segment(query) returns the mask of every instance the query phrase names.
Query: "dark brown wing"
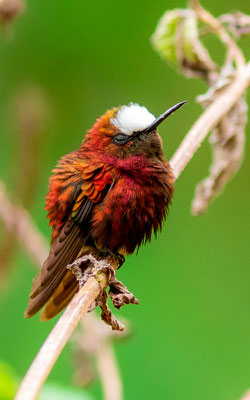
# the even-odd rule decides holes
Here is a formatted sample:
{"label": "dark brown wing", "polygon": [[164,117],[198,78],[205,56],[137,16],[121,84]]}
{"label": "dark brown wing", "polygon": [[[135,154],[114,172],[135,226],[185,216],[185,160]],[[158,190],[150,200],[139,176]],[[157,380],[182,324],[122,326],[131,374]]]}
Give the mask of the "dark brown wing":
{"label": "dark brown wing", "polygon": [[25,317],[28,318],[37,313],[47,302],[64,277],[67,271],[66,267],[76,259],[81,249],[89,236],[89,217],[94,204],[88,199],[84,199],[82,206],[79,210],[80,215],[78,222],[75,222],[70,216],[69,218],[61,230],[58,236],[52,243],[48,258],[46,260],[40,272],[36,277],[33,282],[28,306],[25,312]]}
{"label": "dark brown wing", "polygon": [[[84,181],[81,187],[81,190],[72,206],[72,212],[57,235],[52,241],[49,255],[44,264],[41,271],[34,280],[32,286],[28,306],[25,312],[25,318],[31,317],[39,311],[50,299],[55,291],[56,292],[58,313],[68,303],[76,290],[75,284],[68,277],[64,278],[67,272],[67,266],[75,260],[84,246],[90,234],[91,229],[90,225],[91,221],[91,216],[95,205],[102,201],[108,191],[113,179],[110,168],[98,166],[95,170],[89,168],[83,175]],[[62,294],[62,288],[65,289],[65,300]],[[71,288],[73,294],[69,293]],[[51,318],[46,316],[43,319]]]}

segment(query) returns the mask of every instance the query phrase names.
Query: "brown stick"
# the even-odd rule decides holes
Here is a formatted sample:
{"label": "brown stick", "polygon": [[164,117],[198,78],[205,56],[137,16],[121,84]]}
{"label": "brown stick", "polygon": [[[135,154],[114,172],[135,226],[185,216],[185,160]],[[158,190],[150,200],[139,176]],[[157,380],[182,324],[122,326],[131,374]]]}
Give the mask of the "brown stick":
{"label": "brown stick", "polygon": [[46,258],[48,253],[48,247],[46,242],[44,238],[38,230],[32,219],[27,211],[21,207],[18,207],[12,204],[8,198],[5,188],[2,182],[0,182],[0,218],[4,223],[5,227],[8,232],[15,233],[15,236],[22,245],[24,246],[33,262],[40,267]]}
{"label": "brown stick", "polygon": [[250,400],[250,391],[247,391],[244,395],[244,397],[240,400]]}
{"label": "brown stick", "polygon": [[122,389],[120,383],[120,378],[118,374],[118,371],[115,364],[115,358],[114,351],[110,344],[111,343],[103,343],[100,347],[97,352],[97,364],[100,376],[103,383],[103,389],[105,396],[105,400],[122,400]]}
{"label": "brown stick", "polygon": [[209,26],[212,30],[220,39],[228,49],[228,51],[232,57],[235,61],[238,69],[242,68],[244,66],[245,62],[243,54],[241,50],[220,21],[220,20],[216,18],[205,9],[200,4],[199,0],[189,0],[188,3],[190,8],[194,10],[197,15],[199,19]]}
{"label": "brown stick", "polygon": [[236,72],[237,74],[233,82],[223,90],[223,91],[210,106],[209,105],[187,134],[170,161],[176,180],[193,156],[211,129],[213,129],[218,123],[228,112],[241,96],[244,94],[250,83],[250,62]]}
{"label": "brown stick", "polygon": [[123,394],[121,380],[118,367],[117,366],[115,354],[111,344],[113,340],[120,340],[127,335],[128,331],[127,330],[122,333],[119,331],[111,331],[110,327],[99,318],[97,319],[94,313],[88,313],[81,319],[82,331],[77,332],[74,338],[75,349],[74,352],[76,355],[78,362],[78,367],[79,369],[77,374],[78,380],[82,381],[87,375],[91,376],[91,372],[86,367],[86,363],[90,356],[96,358],[97,369],[102,381],[104,399],[109,400],[122,400]]}
{"label": "brown stick", "polygon": [[83,287],[75,296],[66,310],[60,318],[42,346],[37,356],[31,365],[27,373],[20,386],[15,398],[17,400],[29,400],[36,399],[40,391],[43,384],[56,361],[78,323],[82,317],[90,308],[92,304],[98,296],[100,292],[107,284],[107,278],[105,274],[102,274],[102,279],[98,282],[95,277],[90,277]]}

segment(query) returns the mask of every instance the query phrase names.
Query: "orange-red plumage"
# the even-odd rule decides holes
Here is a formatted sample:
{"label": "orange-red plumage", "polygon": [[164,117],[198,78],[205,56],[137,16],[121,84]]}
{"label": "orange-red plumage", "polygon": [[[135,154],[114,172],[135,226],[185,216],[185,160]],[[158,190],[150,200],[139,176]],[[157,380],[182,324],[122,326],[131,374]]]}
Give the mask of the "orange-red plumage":
{"label": "orange-red plumage", "polygon": [[[148,122],[155,119],[146,109],[137,105],[111,109],[98,120],[86,136],[80,149],[65,156],[60,160],[50,179],[48,194],[46,198],[46,208],[52,229],[51,247],[49,255],[40,272],[33,282],[29,303],[25,316],[30,317],[46,305],[40,319],[50,319],[66,306],[78,288],[78,284],[73,274],[66,266],[82,255],[91,253],[96,257],[101,257],[106,250],[115,254],[130,254],[144,242],[150,240],[152,232],[161,228],[173,193],[173,176],[169,165],[163,156],[161,140],[154,125],[151,131],[145,121],[135,121],[136,115],[140,116],[144,115]],[[139,129],[133,131],[133,123],[136,128],[139,123]],[[126,134],[122,131],[123,124]]]}

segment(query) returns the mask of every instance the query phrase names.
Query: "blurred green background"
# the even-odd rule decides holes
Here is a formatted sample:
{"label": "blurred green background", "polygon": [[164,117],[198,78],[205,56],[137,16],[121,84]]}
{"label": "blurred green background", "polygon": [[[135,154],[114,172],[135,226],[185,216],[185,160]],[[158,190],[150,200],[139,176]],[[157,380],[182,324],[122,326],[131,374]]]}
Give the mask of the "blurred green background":
{"label": "blurred green background", "polygon": [[[140,250],[139,254],[128,257],[118,276],[140,300],[140,306],[127,306],[118,313],[130,321],[132,333],[129,339],[115,345],[123,383],[125,399],[134,400],[156,398],[160,400],[237,400],[250,385],[250,281],[249,264],[250,192],[249,188],[250,150],[248,142],[245,157],[241,170],[203,217],[195,218],[190,215],[190,206],[196,183],[207,175],[211,155],[209,145],[204,143],[176,184],[175,196],[168,220],[158,238]],[[49,239],[50,233],[44,207],[48,178],[59,157],[78,148],[85,132],[107,108],[133,101],[145,106],[156,115],[177,102],[188,99],[187,106],[159,128],[166,154],[169,159],[201,111],[201,107],[195,103],[195,96],[206,91],[206,85],[197,79],[187,79],[168,67],[152,49],[149,39],[160,17],[166,9],[185,7],[185,1],[133,1],[95,0],[91,2],[38,0],[27,2],[27,10],[7,29],[0,33],[0,176],[11,194],[20,166],[17,157],[17,143],[12,102],[17,90],[28,85],[38,86],[45,93],[50,114],[44,135],[35,195],[30,211],[42,233]],[[11,366],[19,378],[23,376],[55,322],[41,323],[37,316],[30,320],[23,318],[35,269],[24,249],[19,248],[0,289],[0,358]],[[62,354],[47,381],[70,386],[73,367],[69,344]],[[210,0],[202,3],[216,16],[234,8],[247,13],[250,5],[244,0]],[[87,391],[96,399],[102,399],[101,386],[98,381]],[[216,60],[222,60],[222,46],[212,41],[210,45]],[[245,39],[241,44],[249,58],[250,41]]]}

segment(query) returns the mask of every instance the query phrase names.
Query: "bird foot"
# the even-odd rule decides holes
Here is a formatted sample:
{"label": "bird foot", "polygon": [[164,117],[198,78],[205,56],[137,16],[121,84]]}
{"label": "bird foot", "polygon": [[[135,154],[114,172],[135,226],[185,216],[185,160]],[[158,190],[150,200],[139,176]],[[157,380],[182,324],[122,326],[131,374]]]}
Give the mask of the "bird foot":
{"label": "bird foot", "polygon": [[119,253],[115,253],[111,251],[107,248],[104,248],[106,249],[101,250],[100,254],[100,258],[104,258],[105,259],[111,257],[112,259],[116,259],[118,261],[118,265],[117,269],[118,269],[122,266],[125,261],[125,257],[121,254]]}
{"label": "bird foot", "polygon": [[90,312],[98,305],[101,309],[101,317],[103,321],[112,327],[112,330],[124,331],[124,325],[115,318],[107,304],[108,294],[115,308],[119,309],[126,304],[139,304],[139,300],[130,292],[124,284],[116,279],[114,268],[106,261],[102,260],[98,260],[90,254],[79,258],[73,263],[68,265],[67,268],[71,270],[79,283],[80,290],[90,276],[97,276],[98,273],[105,270],[108,274],[108,285],[110,288],[107,295],[106,289],[102,290],[102,291],[96,300],[89,309]]}
{"label": "bird foot", "polygon": [[96,273],[101,270],[108,270],[109,272],[109,278],[110,280],[110,276],[114,275],[114,272],[111,266],[106,261],[102,260],[97,260],[93,255],[89,254],[81,257],[77,259],[71,264],[70,264],[66,267],[71,270],[71,271],[75,276],[79,284],[79,289],[81,289],[84,285],[89,277],[94,274],[94,269]]}
{"label": "bird foot", "polygon": [[68,269],[72,272],[78,282],[79,286],[79,290],[80,289],[83,287],[87,280],[89,276],[91,267],[86,268],[83,272],[83,269],[80,267],[87,261],[84,261],[80,258],[76,260],[73,263],[68,265],[67,268]]}

